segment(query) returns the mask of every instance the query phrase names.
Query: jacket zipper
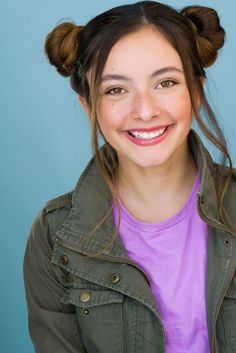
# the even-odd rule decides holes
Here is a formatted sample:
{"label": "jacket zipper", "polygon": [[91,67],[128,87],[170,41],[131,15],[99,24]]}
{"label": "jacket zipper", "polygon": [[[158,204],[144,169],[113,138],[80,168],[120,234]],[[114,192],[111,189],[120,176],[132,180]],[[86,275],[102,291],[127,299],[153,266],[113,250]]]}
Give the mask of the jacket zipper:
{"label": "jacket zipper", "polygon": [[[231,282],[233,278],[235,269],[234,269],[232,265],[232,269],[229,273],[226,280],[227,283],[224,289],[223,294],[220,298],[219,302],[217,303],[216,310],[216,315],[214,316],[214,320],[212,324],[212,334],[211,349],[211,353],[215,353],[215,336],[216,336],[215,332],[217,319],[220,311],[221,306],[223,302],[225,295],[226,294]],[[203,213],[200,206],[200,194],[197,193],[197,197],[198,203],[197,202],[198,210],[199,214],[204,221],[209,225],[216,228],[220,229],[224,231],[227,231],[235,236],[234,232],[228,231],[225,227],[221,227],[213,222],[209,221],[210,220],[206,218]]]}
{"label": "jacket zipper", "polygon": [[[104,256],[98,255],[100,256],[96,258],[112,261],[110,262],[121,263],[125,263],[130,265],[134,267],[140,271],[143,275],[149,286],[151,286],[150,283],[150,279],[143,269],[131,261],[124,260],[118,259],[114,260],[112,259],[108,256]],[[92,255],[81,250],[81,249],[74,244],[73,244],[58,237],[56,237],[55,240],[55,242],[59,244],[68,249],[87,256]],[[164,340],[164,349],[163,353],[166,353],[166,339],[165,330],[161,319],[154,311],[154,314],[157,318],[159,321],[160,325],[162,328]]]}

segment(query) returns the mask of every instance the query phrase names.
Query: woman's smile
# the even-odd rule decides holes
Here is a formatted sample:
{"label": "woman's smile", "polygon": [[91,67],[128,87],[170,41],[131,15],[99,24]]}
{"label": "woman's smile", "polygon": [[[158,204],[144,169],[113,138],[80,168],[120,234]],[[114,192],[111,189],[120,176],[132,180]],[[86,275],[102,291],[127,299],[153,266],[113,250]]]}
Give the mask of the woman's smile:
{"label": "woman's smile", "polygon": [[168,135],[169,127],[171,126],[163,126],[163,127],[147,129],[138,129],[130,130],[125,132],[126,137],[133,143],[144,147],[147,146],[154,145],[159,143]]}

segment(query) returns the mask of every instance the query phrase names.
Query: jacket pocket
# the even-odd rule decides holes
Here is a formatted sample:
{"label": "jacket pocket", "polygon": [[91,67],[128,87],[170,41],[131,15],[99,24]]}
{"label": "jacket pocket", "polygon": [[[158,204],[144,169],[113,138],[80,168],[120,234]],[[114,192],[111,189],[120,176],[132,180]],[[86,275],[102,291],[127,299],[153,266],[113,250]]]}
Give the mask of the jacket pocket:
{"label": "jacket pocket", "polygon": [[124,297],[121,293],[104,288],[103,290],[99,285],[96,290],[96,285],[86,285],[86,287],[82,285],[83,288],[69,288],[66,294],[61,300],[66,304],[73,304],[76,308],[76,313],[81,330],[85,346],[88,353],[93,352],[100,353],[119,353],[123,352],[123,323],[122,306]]}
{"label": "jacket pocket", "polygon": [[225,335],[226,340],[227,344],[228,345],[236,351],[236,273],[234,277],[234,278],[225,296],[222,306],[222,317]]}

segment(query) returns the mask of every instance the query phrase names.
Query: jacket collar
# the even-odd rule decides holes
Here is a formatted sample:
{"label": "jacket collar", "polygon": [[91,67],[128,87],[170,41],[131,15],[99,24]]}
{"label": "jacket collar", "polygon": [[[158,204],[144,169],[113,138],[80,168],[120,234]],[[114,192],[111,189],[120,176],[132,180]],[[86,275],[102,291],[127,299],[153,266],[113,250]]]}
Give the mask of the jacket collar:
{"label": "jacket collar", "polygon": [[[57,232],[57,236],[74,245],[83,253],[88,254],[92,254],[100,252],[102,256],[110,257],[120,259],[129,259],[121,239],[118,235],[112,246],[109,246],[114,229],[114,225],[111,208],[112,202],[111,194],[93,158],[92,158],[88,165],[82,174],[73,193],[72,202],[72,207],[69,216]],[[225,228],[221,223],[217,203],[217,197],[215,187],[215,179],[217,175],[214,164],[208,152],[202,143],[198,135],[192,129],[188,135],[189,146],[196,161],[201,181],[201,185],[198,194],[198,209],[201,216],[210,224],[217,225]],[[102,225],[97,227],[93,234],[90,234],[107,214],[110,209],[109,213]]]}

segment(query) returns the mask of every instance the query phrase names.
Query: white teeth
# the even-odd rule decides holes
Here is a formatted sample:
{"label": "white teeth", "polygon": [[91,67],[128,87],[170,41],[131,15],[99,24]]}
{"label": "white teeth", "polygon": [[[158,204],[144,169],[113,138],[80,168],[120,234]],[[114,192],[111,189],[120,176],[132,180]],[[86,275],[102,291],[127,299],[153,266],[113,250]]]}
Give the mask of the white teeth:
{"label": "white teeth", "polygon": [[163,134],[166,129],[167,128],[164,128],[150,132],[148,132],[134,131],[130,132],[134,137],[142,139],[151,139],[159,136]]}

